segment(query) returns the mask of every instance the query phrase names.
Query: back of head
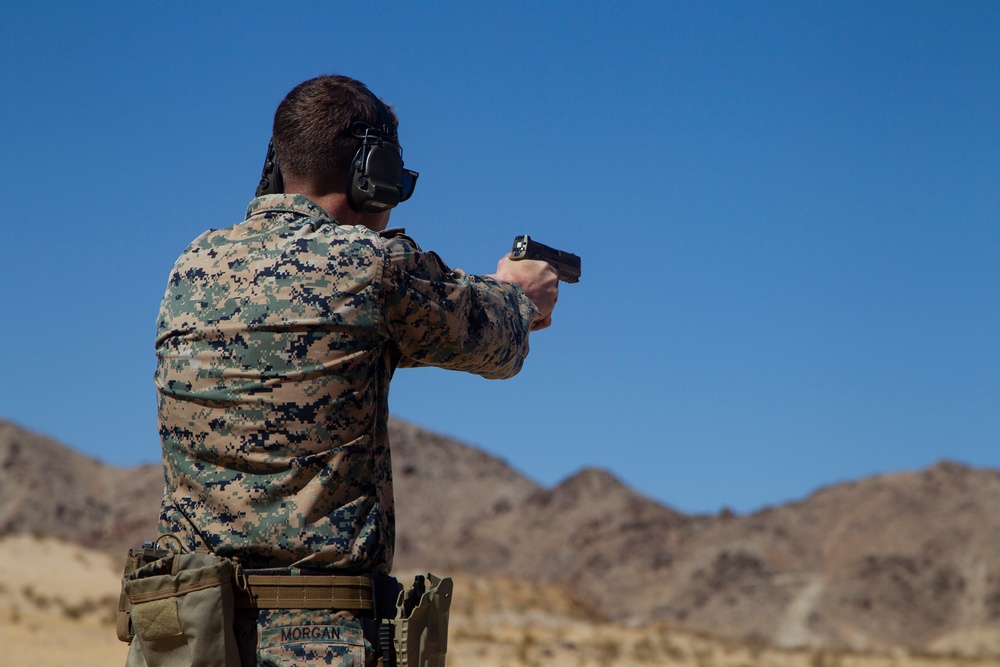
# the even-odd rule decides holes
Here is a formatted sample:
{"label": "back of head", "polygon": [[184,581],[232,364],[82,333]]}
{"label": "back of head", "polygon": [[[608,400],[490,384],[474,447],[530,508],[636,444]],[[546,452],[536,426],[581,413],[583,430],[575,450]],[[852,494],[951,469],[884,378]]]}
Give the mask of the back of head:
{"label": "back of head", "polygon": [[[358,120],[374,126],[379,118],[378,103],[373,93],[361,82],[342,75],[325,75],[308,80],[295,87],[278,106],[274,117],[273,136],[275,154],[285,178],[308,182],[320,193],[343,192],[347,191],[351,162],[362,141],[351,133],[351,125]],[[390,119],[394,130],[399,121],[389,108]]]}

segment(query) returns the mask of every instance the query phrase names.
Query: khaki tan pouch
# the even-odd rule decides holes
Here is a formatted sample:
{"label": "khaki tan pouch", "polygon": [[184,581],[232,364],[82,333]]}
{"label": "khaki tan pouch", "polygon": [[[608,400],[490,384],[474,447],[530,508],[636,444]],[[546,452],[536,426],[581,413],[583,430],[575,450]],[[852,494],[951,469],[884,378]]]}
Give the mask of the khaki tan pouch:
{"label": "khaki tan pouch", "polygon": [[238,650],[233,630],[234,604],[232,586],[234,565],[229,561],[211,554],[173,554],[135,570],[123,578],[123,586],[131,606],[131,620],[135,633],[125,667],[240,667]]}

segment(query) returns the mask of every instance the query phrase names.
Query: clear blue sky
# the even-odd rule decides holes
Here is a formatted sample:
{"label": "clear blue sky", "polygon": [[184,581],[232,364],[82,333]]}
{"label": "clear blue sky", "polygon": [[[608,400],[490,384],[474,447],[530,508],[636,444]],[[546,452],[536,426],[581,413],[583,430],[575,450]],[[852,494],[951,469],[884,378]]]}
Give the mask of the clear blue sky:
{"label": "clear blue sky", "polygon": [[274,108],[291,86],[320,73],[344,73],[363,80],[398,110],[407,164],[422,172],[416,194],[392,216],[423,245],[470,272],[489,272],[520,232],[583,256],[583,280],[563,289],[552,329],[534,335],[527,367],[516,379],[501,383],[432,370],[400,371],[390,401],[395,414],[489,450],[547,486],[588,465],[609,469],[642,492],[686,512],[749,511],[803,497],[820,486],[885,472],[922,468],[944,458],[1000,469],[1000,2],[836,2],[198,3],[15,3],[6,8],[0,31],[0,154],[5,191],[0,242],[0,414],[105,461],[125,465],[158,460],[152,342],[159,299],[175,256],[201,231],[240,220],[259,177]]}

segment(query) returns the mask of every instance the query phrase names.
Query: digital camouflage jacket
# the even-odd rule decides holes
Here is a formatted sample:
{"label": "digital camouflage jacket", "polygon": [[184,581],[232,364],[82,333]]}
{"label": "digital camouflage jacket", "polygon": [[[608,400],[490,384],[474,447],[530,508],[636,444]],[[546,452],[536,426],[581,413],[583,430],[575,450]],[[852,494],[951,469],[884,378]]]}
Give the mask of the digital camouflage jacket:
{"label": "digital camouflage jacket", "polygon": [[387,421],[389,382],[397,365],[430,365],[502,379],[517,374],[528,352],[528,326],[537,312],[518,286],[449,269],[435,253],[422,251],[404,234],[341,226],[316,204],[302,195],[268,195],[251,202],[244,223],[204,233],[187,248],[173,267],[158,318],[156,343],[159,422],[166,486],[158,530],[175,534],[191,549],[202,547],[238,559],[247,567],[300,567],[357,572],[390,570],[393,555],[394,513]]}

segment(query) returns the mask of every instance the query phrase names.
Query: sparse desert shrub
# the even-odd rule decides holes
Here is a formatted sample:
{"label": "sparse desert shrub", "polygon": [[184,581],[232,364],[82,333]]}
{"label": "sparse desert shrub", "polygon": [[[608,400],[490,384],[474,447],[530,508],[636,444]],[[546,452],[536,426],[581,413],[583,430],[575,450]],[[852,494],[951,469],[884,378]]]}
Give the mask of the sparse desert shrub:
{"label": "sparse desert shrub", "polygon": [[48,598],[35,592],[33,587],[29,585],[24,587],[22,590],[22,594],[27,600],[40,609],[47,609],[50,605],[52,601]]}
{"label": "sparse desert shrub", "polygon": [[821,650],[815,650],[810,653],[809,662],[810,667],[840,667],[841,663],[841,657],[837,654],[830,651]]}
{"label": "sparse desert shrub", "polygon": [[607,665],[619,659],[621,655],[622,651],[620,642],[613,639],[606,639],[596,643],[595,648],[599,656],[599,663],[603,665]]}
{"label": "sparse desert shrub", "polygon": [[699,667],[714,667],[715,662],[711,648],[700,646],[695,648],[692,654],[696,665]]}
{"label": "sparse desert shrub", "polygon": [[523,664],[532,664],[529,659],[530,658],[530,654],[538,642],[530,631],[526,631],[522,636],[517,648],[517,659]]}
{"label": "sparse desert shrub", "polygon": [[86,602],[76,605],[63,605],[62,608],[63,615],[67,618],[73,620],[78,620],[88,613],[88,607]]}
{"label": "sparse desert shrub", "polygon": [[662,634],[659,644],[660,650],[666,657],[675,661],[682,661],[687,655],[683,648],[679,646],[671,640],[668,634]]}
{"label": "sparse desert shrub", "polygon": [[449,629],[449,634],[452,638],[489,643],[496,643],[501,641],[492,631],[479,629],[475,630],[461,627]]}
{"label": "sparse desert shrub", "polygon": [[101,620],[111,619],[113,623],[116,619],[117,607],[117,598],[109,595],[98,599],[94,599],[84,600],[76,604],[69,604],[59,600],[63,615],[74,620],[97,613],[101,613]]}
{"label": "sparse desert shrub", "polygon": [[656,658],[657,651],[652,641],[647,637],[642,637],[632,648],[632,654],[635,659],[640,662],[645,662],[652,663],[657,662]]}

